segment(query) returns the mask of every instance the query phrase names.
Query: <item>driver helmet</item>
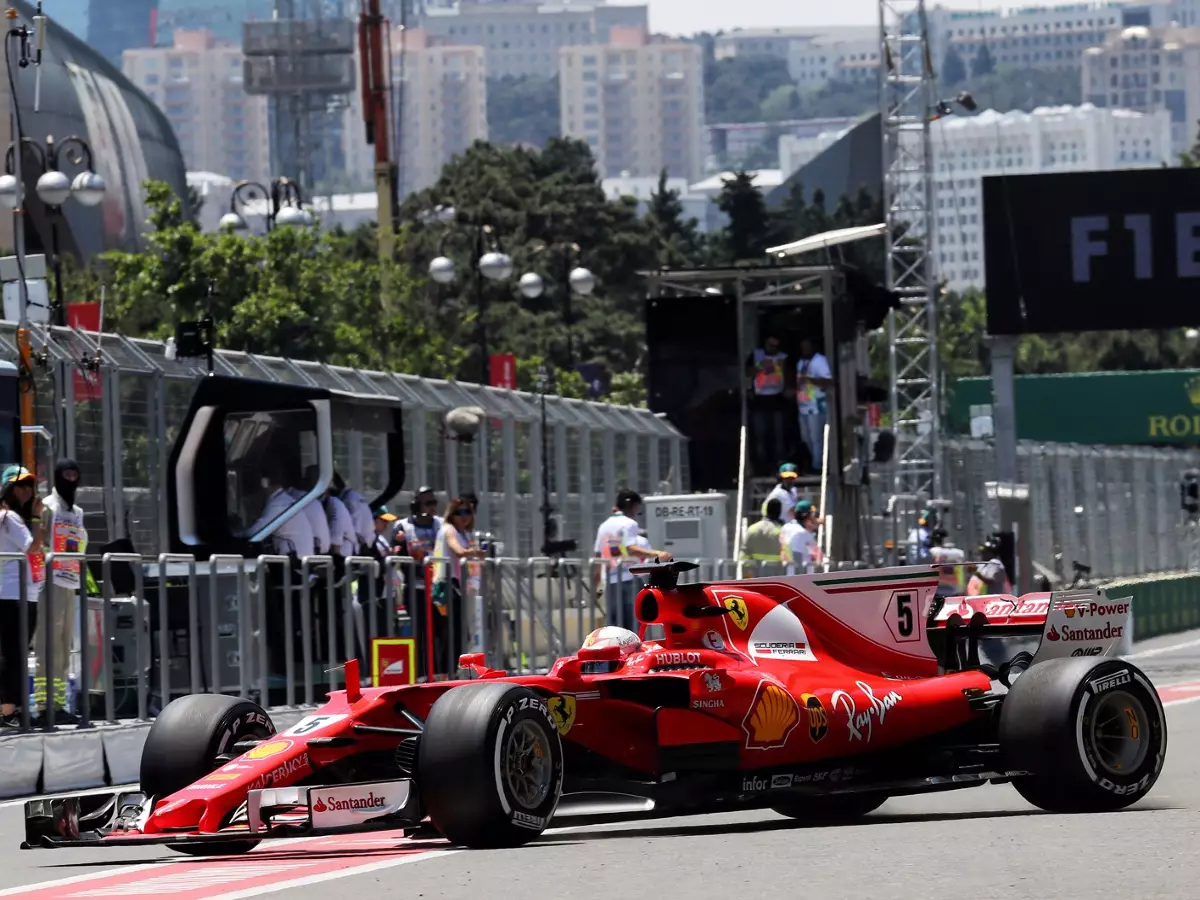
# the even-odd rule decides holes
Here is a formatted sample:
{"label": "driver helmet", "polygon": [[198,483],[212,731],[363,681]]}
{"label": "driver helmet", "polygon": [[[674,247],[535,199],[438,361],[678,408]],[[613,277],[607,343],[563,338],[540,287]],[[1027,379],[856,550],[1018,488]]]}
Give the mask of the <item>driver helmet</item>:
{"label": "driver helmet", "polygon": [[618,661],[587,661],[580,667],[583,674],[598,674],[612,671],[619,667],[625,657],[642,651],[642,642],[635,632],[619,626],[605,626],[594,630],[585,638],[582,648],[603,648],[613,646],[620,647],[622,660]]}

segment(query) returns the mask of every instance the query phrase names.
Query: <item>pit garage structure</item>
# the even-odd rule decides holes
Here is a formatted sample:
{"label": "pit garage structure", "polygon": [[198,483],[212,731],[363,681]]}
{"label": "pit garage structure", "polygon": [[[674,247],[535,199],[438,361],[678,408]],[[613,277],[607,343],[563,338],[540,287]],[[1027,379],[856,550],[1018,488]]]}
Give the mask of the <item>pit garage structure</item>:
{"label": "pit garage structure", "polygon": [[[836,381],[828,422],[825,465],[822,486],[828,529],[819,535],[822,552],[833,561],[855,561],[871,559],[870,508],[867,487],[869,480],[865,457],[868,441],[859,389],[868,372],[865,331],[859,321],[864,311],[848,289],[848,281],[854,277],[843,266],[831,265],[775,265],[698,269],[666,269],[640,272],[648,283],[648,309],[655,303],[679,304],[677,316],[702,316],[705,301],[730,298],[736,302],[738,391],[740,419],[737,466],[735,557],[740,555],[744,520],[758,511],[749,509],[747,451],[750,436],[748,398],[750,384],[743,361],[759,342],[759,313],[771,307],[819,306],[822,317],[822,342]],[[648,390],[654,394],[653,372]],[[819,241],[811,249],[826,246]]]}

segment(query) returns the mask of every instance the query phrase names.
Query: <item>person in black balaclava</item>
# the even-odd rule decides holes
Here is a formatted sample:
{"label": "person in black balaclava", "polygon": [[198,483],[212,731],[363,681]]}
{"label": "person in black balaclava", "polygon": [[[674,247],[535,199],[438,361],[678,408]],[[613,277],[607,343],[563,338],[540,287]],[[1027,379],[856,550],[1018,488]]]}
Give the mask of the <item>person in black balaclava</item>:
{"label": "person in black balaclava", "polygon": [[[48,705],[46,701],[47,678],[52,678],[56,725],[72,720],[67,713],[68,674],[77,618],[77,602],[82,566],[79,560],[56,560],[47,575],[48,584],[34,645],[38,661],[36,692],[39,706],[44,712]],[[87,542],[83,510],[74,503],[80,482],[80,468],[74,460],[64,459],[57,463],[54,474],[54,489],[44,502],[43,525],[46,553],[85,553]],[[47,634],[51,643],[53,671],[46,672],[45,657]]]}

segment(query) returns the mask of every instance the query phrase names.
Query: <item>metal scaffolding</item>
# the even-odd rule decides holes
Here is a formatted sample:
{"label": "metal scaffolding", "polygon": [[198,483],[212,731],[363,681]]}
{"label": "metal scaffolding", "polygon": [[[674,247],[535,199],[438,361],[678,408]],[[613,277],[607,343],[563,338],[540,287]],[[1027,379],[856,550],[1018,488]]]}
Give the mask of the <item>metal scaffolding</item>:
{"label": "metal scaffolding", "polygon": [[938,288],[932,249],[934,218],[930,119],[936,101],[934,73],[930,59],[924,0],[880,0],[881,66],[881,112],[884,166],[883,181],[886,221],[887,287],[901,296],[901,307],[889,314],[888,325],[891,424],[897,438],[894,491],[898,494],[923,494],[930,498],[939,497],[939,401],[936,304]]}

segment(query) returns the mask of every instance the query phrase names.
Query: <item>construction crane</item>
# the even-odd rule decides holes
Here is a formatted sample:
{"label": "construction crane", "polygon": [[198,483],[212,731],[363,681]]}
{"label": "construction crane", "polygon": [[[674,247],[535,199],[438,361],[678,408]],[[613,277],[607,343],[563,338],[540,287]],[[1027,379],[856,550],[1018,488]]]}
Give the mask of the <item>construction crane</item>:
{"label": "construction crane", "polygon": [[385,300],[389,296],[387,279],[388,265],[394,257],[396,231],[399,212],[398,167],[392,156],[392,133],[390,67],[390,22],[380,13],[380,0],[362,0],[359,28],[363,113],[366,130],[366,142],[375,148],[374,174],[377,197],[378,248],[380,259],[384,264],[382,288]]}

